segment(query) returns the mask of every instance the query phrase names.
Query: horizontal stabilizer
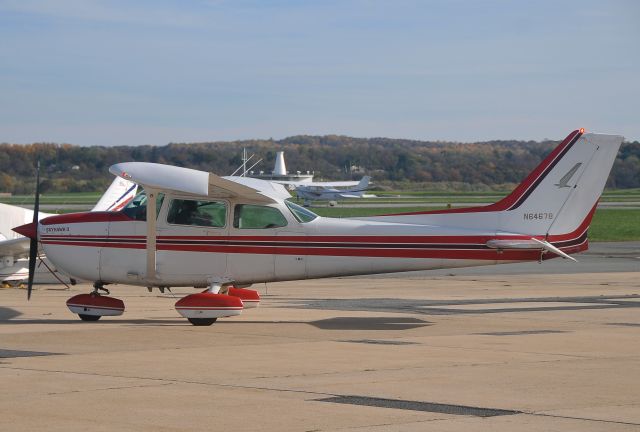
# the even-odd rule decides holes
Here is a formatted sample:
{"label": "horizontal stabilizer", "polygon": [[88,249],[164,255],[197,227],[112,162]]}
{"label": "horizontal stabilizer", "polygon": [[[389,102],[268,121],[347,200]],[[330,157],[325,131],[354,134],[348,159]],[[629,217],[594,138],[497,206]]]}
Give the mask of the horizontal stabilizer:
{"label": "horizontal stabilizer", "polygon": [[567,259],[577,262],[577,260],[564,252],[550,243],[549,242],[532,238],[531,240],[540,244],[544,250],[551,252],[564,258]]}
{"label": "horizontal stabilizer", "polygon": [[567,259],[577,262],[577,260],[564,252],[547,241],[532,238],[528,239],[508,240],[491,240],[486,243],[488,247],[495,249],[527,249],[542,250],[550,252]]}

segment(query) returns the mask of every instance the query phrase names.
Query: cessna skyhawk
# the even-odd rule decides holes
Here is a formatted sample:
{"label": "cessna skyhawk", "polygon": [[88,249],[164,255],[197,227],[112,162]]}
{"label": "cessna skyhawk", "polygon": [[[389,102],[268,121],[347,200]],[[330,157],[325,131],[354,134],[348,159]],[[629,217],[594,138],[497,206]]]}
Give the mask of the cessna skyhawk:
{"label": "cessna skyhawk", "polygon": [[512,193],[498,202],[487,206],[351,219],[323,218],[286,200],[289,195],[281,185],[245,177],[220,177],[210,173],[160,164],[130,162],[113,165],[110,172],[138,184],[145,190],[120,212],[81,213],[53,216],[16,228],[18,232],[40,242],[49,259],[61,270],[80,279],[95,281],[95,292],[74,297],[67,302],[70,309],[86,320],[95,320],[104,315],[119,315],[125,309],[122,301],[99,294],[106,284],[125,284],[152,287],[187,286],[206,288],[205,292],[188,295],[176,303],[176,310],[195,325],[210,325],[218,318],[239,314],[243,308],[260,300],[256,292],[240,288],[253,283],[484,265],[539,260],[557,257],[573,259],[570,255],[588,249],[587,230],[622,140],[621,136],[586,133],[578,129],[568,135]]}

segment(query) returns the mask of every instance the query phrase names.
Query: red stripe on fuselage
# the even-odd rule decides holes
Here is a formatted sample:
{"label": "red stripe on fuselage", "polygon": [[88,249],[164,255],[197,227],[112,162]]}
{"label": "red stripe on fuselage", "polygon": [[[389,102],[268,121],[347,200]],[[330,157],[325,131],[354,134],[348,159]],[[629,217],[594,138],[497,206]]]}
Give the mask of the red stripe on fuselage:
{"label": "red stripe on fuselage", "polygon": [[97,212],[87,212],[63,214],[50,216],[39,221],[40,225],[59,225],[63,224],[86,223],[108,222],[127,221],[133,220],[121,212],[95,211]]}
{"label": "red stripe on fuselage", "polygon": [[[353,248],[320,247],[252,246],[220,245],[165,245],[157,244],[157,251],[172,251],[237,254],[303,255],[324,256],[410,258],[470,259],[475,260],[534,260],[539,256],[539,251],[517,251],[513,250],[500,252],[494,249],[484,249],[480,250],[468,249],[433,249],[429,250],[411,249]],[[146,249],[146,245],[142,243],[134,244],[127,243],[79,242],[45,241],[45,245],[54,245],[134,249]]]}
{"label": "red stripe on fuselage", "polygon": [[[516,261],[538,259],[540,254],[539,250],[502,250],[477,248],[486,245],[487,241],[494,239],[530,239],[530,235],[461,236],[271,236],[158,236],[157,249],[161,251],[182,251],[216,253],[336,256],[407,258],[426,258]],[[45,235],[40,236],[43,244],[108,248],[146,249],[146,238],[142,236],[112,236],[108,237],[84,235]],[[573,253],[588,249],[588,242],[585,235],[597,207],[596,203],[577,229],[570,233],[547,236],[547,241],[556,242],[563,251]],[[184,244],[190,241],[221,242],[217,244]],[[434,245],[433,249],[420,249],[421,246]],[[440,250],[438,245],[455,246]],[[585,239],[576,244],[571,242],[580,240],[584,235]],[[545,235],[538,235],[533,237],[544,239]],[[269,245],[254,244],[263,242]],[[292,247],[290,243],[299,243]]]}

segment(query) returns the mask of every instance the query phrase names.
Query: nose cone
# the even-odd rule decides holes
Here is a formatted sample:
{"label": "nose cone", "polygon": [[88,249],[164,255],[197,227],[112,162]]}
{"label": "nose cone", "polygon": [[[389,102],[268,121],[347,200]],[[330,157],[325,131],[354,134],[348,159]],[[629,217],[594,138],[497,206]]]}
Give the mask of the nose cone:
{"label": "nose cone", "polygon": [[12,229],[15,232],[24,236],[32,239],[36,239],[37,237],[37,223],[32,223],[27,224],[16,227]]}

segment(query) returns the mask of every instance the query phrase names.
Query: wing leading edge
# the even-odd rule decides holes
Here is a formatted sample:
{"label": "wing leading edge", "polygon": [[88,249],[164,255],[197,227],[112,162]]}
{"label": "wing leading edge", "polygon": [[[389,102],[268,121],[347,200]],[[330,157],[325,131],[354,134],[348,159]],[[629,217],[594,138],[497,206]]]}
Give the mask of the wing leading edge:
{"label": "wing leading edge", "polygon": [[162,164],[141,162],[126,162],[113,165],[109,169],[111,173],[145,187],[163,191],[172,191],[202,197],[235,198],[241,197],[250,201],[269,203],[276,202],[285,198],[281,191],[273,187],[269,182],[257,180],[250,182],[233,177],[224,178],[208,172]]}

